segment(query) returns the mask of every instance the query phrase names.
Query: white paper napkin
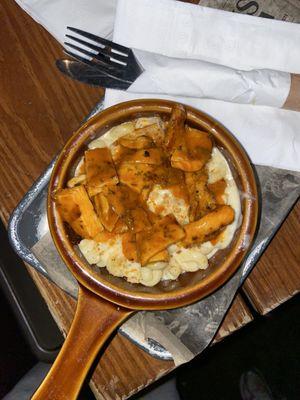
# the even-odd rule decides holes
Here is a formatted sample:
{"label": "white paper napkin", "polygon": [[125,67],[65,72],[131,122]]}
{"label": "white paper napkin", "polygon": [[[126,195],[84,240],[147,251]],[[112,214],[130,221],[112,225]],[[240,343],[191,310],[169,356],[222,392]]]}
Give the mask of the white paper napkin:
{"label": "white paper napkin", "polygon": [[134,54],[144,71],[129,88],[128,91],[136,93],[144,93],[146,88],[148,93],[165,94],[177,96],[204,98],[208,98],[232,102],[241,104],[266,105],[281,108],[284,104],[290,91],[291,77],[290,73],[266,69],[241,70],[218,64],[200,60],[170,57],[159,54],[134,49]]}
{"label": "white paper napkin", "polygon": [[[215,87],[211,78],[202,88],[205,96],[213,96],[233,101],[244,100],[257,103],[257,93],[253,98],[253,90],[243,91],[248,86],[238,86],[238,91],[228,91],[229,80],[221,72],[217,67],[212,75],[206,62],[246,71],[254,69],[268,69],[286,72],[300,73],[300,54],[297,50],[300,42],[300,25],[226,12],[171,0],[119,0],[115,23],[114,40],[130,47],[179,59],[179,63],[185,63],[185,59],[196,60],[202,64],[201,76],[219,77],[219,84]],[[165,87],[165,82],[157,88],[158,82],[154,83],[152,77],[157,71],[151,70],[137,81],[131,89],[139,93],[134,94],[108,90],[105,102],[106,106],[130,99],[144,97],[156,97],[169,98],[189,104],[206,112],[220,121],[241,141],[254,163],[300,171],[300,113],[276,109],[269,107],[234,104],[221,101],[195,98],[189,89],[195,80],[190,81],[183,87],[177,76],[181,73],[175,67],[172,78]],[[36,21],[40,23],[62,43],[66,32],[66,26],[71,25],[101,36],[109,36],[112,32],[117,0],[16,0]],[[273,98],[275,106],[282,103],[286,95],[287,79],[285,75],[268,82],[269,88],[268,101]],[[163,67],[168,75],[170,64]],[[251,77],[251,84],[261,81]],[[168,91],[169,95],[155,94]],[[235,99],[236,92],[240,97]],[[272,95],[275,88],[276,96]]]}
{"label": "white paper napkin", "polygon": [[17,3],[34,19],[43,26],[62,44],[63,44],[67,26],[72,26],[103,37],[110,37],[112,36],[117,0],[16,0]]}
{"label": "white paper napkin", "polygon": [[[200,60],[187,60],[183,58],[170,58],[162,55],[139,51],[138,59],[146,71],[129,90],[138,92],[146,86],[150,88],[155,81],[155,93],[161,94],[184,95],[191,97],[211,98],[240,103],[260,105],[268,105],[280,108],[284,104],[290,89],[290,73],[265,69],[246,71],[236,69]],[[16,0],[34,19],[40,23],[63,44],[66,26],[75,26],[101,36],[108,37],[112,36],[112,30],[116,5],[116,0],[111,1],[101,0],[88,1],[84,0],[51,0]],[[147,84],[148,80],[152,80],[152,85]],[[72,49],[74,53],[78,51]]]}
{"label": "white paper napkin", "polygon": [[[119,0],[116,15],[114,34],[114,40],[126,46],[182,59],[197,59],[246,70],[254,68],[262,69],[266,68],[300,73],[300,52],[296,51],[300,42],[300,25],[235,14],[171,0],[156,0],[154,7],[153,0]],[[158,95],[159,97],[171,99],[191,105],[206,112],[221,122],[238,138],[248,152],[252,161],[257,164],[300,171],[300,113],[261,106],[243,105],[220,101],[179,96]],[[145,85],[141,79],[141,84],[138,88],[139,94],[112,90],[106,90],[105,106],[135,98],[158,97],[155,93],[155,84],[147,80]]]}

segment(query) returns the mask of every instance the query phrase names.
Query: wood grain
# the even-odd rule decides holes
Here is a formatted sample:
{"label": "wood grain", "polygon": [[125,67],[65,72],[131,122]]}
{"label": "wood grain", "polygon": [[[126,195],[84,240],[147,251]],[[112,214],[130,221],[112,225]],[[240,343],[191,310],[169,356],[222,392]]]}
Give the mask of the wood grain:
{"label": "wood grain", "polygon": [[228,312],[225,317],[223,322],[220,327],[214,339],[214,343],[219,341],[223,339],[227,336],[241,328],[250,322],[253,321],[253,317],[249,309],[240,294],[237,294]]}
{"label": "wood grain", "polygon": [[0,130],[1,134],[0,149],[0,172],[2,187],[0,193],[0,215],[3,220],[7,220],[11,211],[26,191],[60,149],[72,132],[77,129],[82,120],[103,95],[103,90],[89,87],[66,78],[55,68],[55,60],[63,55],[60,45],[40,26],[19,8],[13,0],[8,0],[0,4],[1,21],[0,30],[0,75]]}
{"label": "wood grain", "polygon": [[243,286],[243,289],[254,307],[262,314],[267,313],[293,296],[300,291],[300,200],[287,218],[250,275]]}
{"label": "wood grain", "polygon": [[298,74],[291,74],[291,85],[289,94],[282,108],[290,110],[299,111],[300,111],[300,75]]}
{"label": "wood grain", "polygon": [[[6,224],[12,211],[34,181],[42,172],[49,162],[103,94],[101,90],[86,86],[70,80],[59,73],[54,65],[55,59],[62,56],[61,48],[54,39],[19,8],[13,0],[8,0],[0,4],[2,20],[0,28],[0,114],[0,217]],[[94,372],[92,387],[98,399],[119,399],[127,397],[174,368],[174,363],[157,360],[149,356],[120,335],[115,335],[103,354],[97,368]],[[273,243],[262,258],[254,275],[250,277],[253,292],[244,287],[250,298],[255,297],[259,299],[257,287],[261,269],[268,268],[268,284],[276,294],[272,298],[276,298],[276,304],[286,300],[285,279],[292,274],[295,281],[299,283],[299,278],[294,269],[299,267],[296,261],[295,228],[286,228],[279,244],[285,249],[285,261],[276,271],[274,276],[273,267],[277,253],[272,249]],[[31,268],[27,267],[57,323],[66,336],[75,311],[75,301]],[[216,339],[219,340],[252,320],[251,314],[238,295],[225,319]],[[293,294],[293,289],[288,289],[288,295]],[[291,221],[294,227],[296,215]]]}

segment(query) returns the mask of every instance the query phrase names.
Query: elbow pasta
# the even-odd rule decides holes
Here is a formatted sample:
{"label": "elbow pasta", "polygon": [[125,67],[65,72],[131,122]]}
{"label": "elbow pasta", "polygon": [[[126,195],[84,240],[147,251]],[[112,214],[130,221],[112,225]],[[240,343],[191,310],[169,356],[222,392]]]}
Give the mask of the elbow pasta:
{"label": "elbow pasta", "polygon": [[142,267],[141,270],[141,276],[140,283],[141,283],[146,286],[150,286],[148,287],[154,286],[158,283],[159,283],[162,277],[163,273],[161,270],[151,270],[151,269],[146,267]]}
{"label": "elbow pasta", "polygon": [[[78,245],[87,262],[101,268],[105,267],[110,274],[122,278],[133,284],[139,283],[145,286],[152,287],[165,280],[176,280],[183,273],[194,272],[208,267],[210,257],[219,249],[229,244],[238,225],[241,214],[239,194],[228,164],[226,160],[218,148],[213,147],[209,135],[184,125],[185,111],[177,109],[177,113],[167,126],[159,117],[138,118],[137,120],[126,122],[110,129],[106,134],[88,144],[85,160],[79,162],[74,177],[67,182],[68,190],[86,188],[102,227],[95,226],[96,236],[92,238],[88,231]],[[176,172],[170,179],[176,185],[162,186],[159,180],[164,170],[164,154],[162,149],[170,155],[170,163],[185,176],[185,184],[189,186],[186,194],[180,192]],[[136,204],[138,196],[144,200],[150,214],[145,214],[142,208],[136,208],[134,212],[129,213],[120,201],[124,195],[129,202],[129,189],[132,203]],[[222,197],[222,205],[214,203],[213,195],[205,193],[206,184],[216,184],[212,187],[221,187],[220,180],[227,184]],[[191,193],[199,193],[208,196],[203,201],[202,209],[197,208],[197,203],[187,203],[187,198],[191,197]],[[119,187],[127,189],[123,194],[110,193],[109,187]],[[209,235],[222,229],[216,242],[212,242]],[[186,145],[182,139],[185,131],[188,136]],[[205,170],[201,176],[194,171]],[[148,187],[150,182],[154,183],[150,189]],[[204,147],[199,150],[197,143]],[[198,176],[206,181],[198,181]],[[135,245],[139,252],[134,253]],[[102,177],[99,181],[99,170]],[[166,225],[159,225],[166,221]],[[86,223],[87,218],[82,221]]]}

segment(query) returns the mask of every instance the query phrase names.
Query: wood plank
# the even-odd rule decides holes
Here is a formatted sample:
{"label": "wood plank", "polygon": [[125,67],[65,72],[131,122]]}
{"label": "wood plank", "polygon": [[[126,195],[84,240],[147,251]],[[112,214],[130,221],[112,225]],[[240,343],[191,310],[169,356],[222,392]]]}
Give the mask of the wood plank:
{"label": "wood plank", "polygon": [[55,65],[55,60],[63,55],[61,47],[46,31],[19,8],[13,0],[8,0],[0,4],[1,21],[0,30],[0,57],[1,65],[0,88],[0,130],[1,134],[0,143],[0,171],[1,181],[0,202],[0,216],[3,220],[7,220],[11,211],[34,181],[46,167],[53,157],[59,151],[73,131],[77,129],[84,118],[103,95],[103,90],[86,86],[65,77],[58,71]]}
{"label": "wood plank", "polygon": [[237,294],[228,312],[225,317],[223,322],[220,327],[214,339],[214,343],[218,342],[234,332],[248,324],[249,322],[253,321],[253,317],[250,311],[245,302],[240,294]]}
{"label": "wood plank", "polygon": [[299,201],[290,214],[275,236],[263,255],[243,285],[243,289],[252,304],[260,314],[266,314],[276,307],[289,299],[300,291],[300,201]]}

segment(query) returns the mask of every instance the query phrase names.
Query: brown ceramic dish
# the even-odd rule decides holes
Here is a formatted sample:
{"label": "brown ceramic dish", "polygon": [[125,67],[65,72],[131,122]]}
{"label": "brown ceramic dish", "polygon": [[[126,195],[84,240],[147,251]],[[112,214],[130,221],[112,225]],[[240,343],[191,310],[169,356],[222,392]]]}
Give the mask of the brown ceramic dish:
{"label": "brown ceramic dish", "polygon": [[48,207],[48,218],[51,233],[57,249],[72,273],[79,283],[79,298],[75,317],[67,339],[57,359],[45,380],[32,399],[75,399],[91,364],[99,350],[113,330],[135,310],[149,310],[181,307],[199,300],[216,290],[230,278],[237,269],[252,243],[256,229],[258,213],[258,201],[255,177],[247,156],[241,146],[223,126],[205,114],[187,106],[187,122],[190,126],[207,131],[214,137],[215,143],[227,158],[240,192],[247,194],[241,198],[242,210],[242,222],[228,248],[220,251],[211,259],[208,270],[182,274],[176,282],[162,283],[152,288],[147,288],[142,285],[131,284],[122,279],[96,269],[86,263],[74,246],[62,221],[56,210],[53,195],[57,189],[65,187],[66,181],[88,142],[100,136],[114,126],[137,117],[159,115],[165,120],[170,117],[173,102],[161,100],[138,100],[119,104],[104,111],[87,122],[69,140],[62,151],[55,165],[49,186]]}

